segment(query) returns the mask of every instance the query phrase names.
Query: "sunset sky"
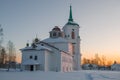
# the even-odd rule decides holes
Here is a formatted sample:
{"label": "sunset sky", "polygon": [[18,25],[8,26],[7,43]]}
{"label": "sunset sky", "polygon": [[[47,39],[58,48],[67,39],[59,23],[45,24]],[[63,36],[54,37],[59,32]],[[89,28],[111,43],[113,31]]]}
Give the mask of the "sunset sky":
{"label": "sunset sky", "polygon": [[107,59],[112,60],[120,61],[120,0],[0,0],[0,23],[2,26],[4,30],[4,45],[6,45],[7,41],[10,40],[16,45],[16,50],[20,53],[19,49],[23,48],[28,40],[30,44],[37,34],[37,36],[42,40],[48,37],[49,37],[49,31],[55,26],[60,26],[61,29],[67,22],[69,15],[69,8],[70,4],[72,5],[73,17],[75,22],[77,22],[80,26],[81,45],[81,49],[82,57],[91,58],[97,53],[102,56],[102,55],[106,56]]}

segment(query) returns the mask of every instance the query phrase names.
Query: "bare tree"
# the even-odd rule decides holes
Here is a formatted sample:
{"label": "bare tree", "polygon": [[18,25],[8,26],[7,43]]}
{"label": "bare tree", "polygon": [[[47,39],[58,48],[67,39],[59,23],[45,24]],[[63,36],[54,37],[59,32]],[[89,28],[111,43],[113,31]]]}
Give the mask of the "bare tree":
{"label": "bare tree", "polygon": [[8,71],[9,69],[11,65],[11,64],[16,62],[16,58],[15,47],[13,43],[14,42],[8,41],[7,47],[9,59],[8,66]]}
{"label": "bare tree", "polygon": [[3,61],[3,53],[1,52],[3,47],[2,48],[3,38],[3,28],[1,27],[1,23],[0,25],[0,67],[2,65]]}
{"label": "bare tree", "polygon": [[91,62],[91,60],[89,59],[83,58],[83,64],[90,64]]}
{"label": "bare tree", "polygon": [[98,54],[95,54],[95,64],[100,65],[101,65],[101,59]]}
{"label": "bare tree", "polygon": [[87,64],[87,59],[85,58],[83,58],[83,64]]}
{"label": "bare tree", "polygon": [[3,28],[1,27],[1,23],[0,26],[0,48],[2,48],[3,38]]}
{"label": "bare tree", "polygon": [[106,60],[106,58],[103,54],[101,60],[102,61],[102,65],[105,66]]}
{"label": "bare tree", "polygon": [[108,61],[107,62],[107,66],[109,66],[113,64],[114,63],[110,60]]}
{"label": "bare tree", "polygon": [[5,64],[7,56],[6,53],[5,48],[2,48],[1,53],[1,64]]}

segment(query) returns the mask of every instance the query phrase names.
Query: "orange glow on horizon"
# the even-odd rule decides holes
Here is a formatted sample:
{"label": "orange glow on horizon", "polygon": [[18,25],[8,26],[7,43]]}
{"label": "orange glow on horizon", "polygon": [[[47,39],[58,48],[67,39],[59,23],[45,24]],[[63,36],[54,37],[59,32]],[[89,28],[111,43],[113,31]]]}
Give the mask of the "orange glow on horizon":
{"label": "orange glow on horizon", "polygon": [[[120,54],[116,52],[110,52],[112,53],[108,52],[110,53],[105,52],[100,54],[101,53],[95,53],[95,51],[93,55],[93,53],[83,53],[82,56],[82,61],[83,59],[83,58],[90,59],[90,60],[94,58],[95,54],[99,54],[97,55],[101,58],[103,56],[105,56],[106,61],[105,59],[106,65],[111,65],[111,62],[113,64],[115,60],[117,63],[120,63]],[[82,62],[83,64],[83,61]]]}
{"label": "orange glow on horizon", "polygon": [[[109,64],[107,64],[108,63],[114,63],[114,61],[117,61],[115,62],[120,63],[120,55],[118,54],[111,54],[107,55],[103,54],[105,55],[101,54],[98,53],[99,58],[100,57],[105,56],[106,60],[106,66],[107,65],[111,65]],[[93,54],[89,53],[91,54],[85,53],[83,55],[82,53],[81,62],[82,63],[83,63],[82,59],[83,61],[83,58],[89,59],[93,59],[95,55],[96,54]],[[22,56],[21,53],[18,53],[16,59],[17,62],[20,63],[21,63],[21,61],[22,57],[20,56]]]}
{"label": "orange glow on horizon", "polygon": [[16,58],[16,62],[21,63],[21,61],[22,57],[20,56],[22,56],[21,53],[17,53]]}

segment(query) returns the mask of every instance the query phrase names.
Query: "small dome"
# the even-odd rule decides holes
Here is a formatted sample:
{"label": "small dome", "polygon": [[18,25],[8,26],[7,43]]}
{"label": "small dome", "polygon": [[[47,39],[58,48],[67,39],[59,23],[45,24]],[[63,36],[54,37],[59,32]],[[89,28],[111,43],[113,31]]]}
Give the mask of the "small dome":
{"label": "small dome", "polygon": [[40,40],[36,37],[33,41],[33,43],[38,43]]}
{"label": "small dome", "polygon": [[58,26],[54,26],[56,27],[51,30],[55,31],[61,31],[59,27]]}
{"label": "small dome", "polygon": [[35,38],[35,42],[39,42],[39,39],[37,38]]}

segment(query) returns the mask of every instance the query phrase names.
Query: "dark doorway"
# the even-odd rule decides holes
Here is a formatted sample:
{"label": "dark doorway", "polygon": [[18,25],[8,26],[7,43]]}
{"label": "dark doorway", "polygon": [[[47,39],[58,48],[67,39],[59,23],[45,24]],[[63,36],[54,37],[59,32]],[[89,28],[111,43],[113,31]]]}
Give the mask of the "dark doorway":
{"label": "dark doorway", "polygon": [[34,70],[34,66],[32,65],[30,65],[30,71],[33,71]]}

